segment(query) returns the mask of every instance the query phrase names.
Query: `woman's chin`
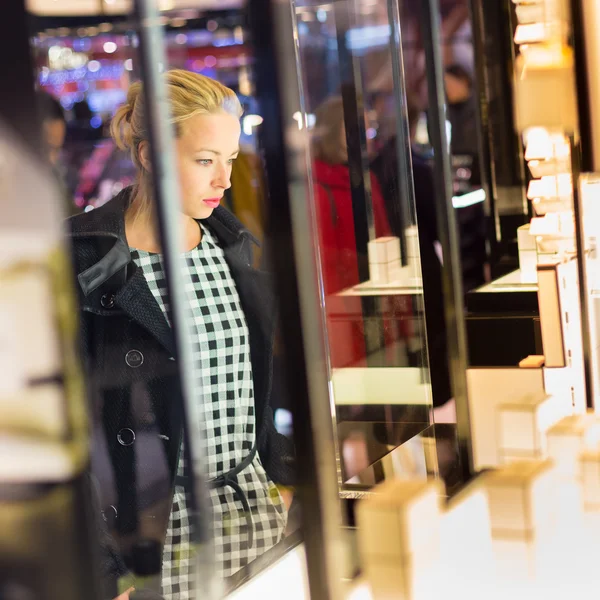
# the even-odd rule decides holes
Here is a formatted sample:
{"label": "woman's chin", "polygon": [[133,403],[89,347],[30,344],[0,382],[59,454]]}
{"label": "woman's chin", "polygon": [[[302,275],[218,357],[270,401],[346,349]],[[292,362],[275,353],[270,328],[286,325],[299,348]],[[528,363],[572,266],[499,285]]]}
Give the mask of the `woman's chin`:
{"label": "woman's chin", "polygon": [[210,217],[214,211],[214,208],[204,205],[203,206],[196,208],[188,213],[190,217],[196,220],[202,220],[206,219]]}

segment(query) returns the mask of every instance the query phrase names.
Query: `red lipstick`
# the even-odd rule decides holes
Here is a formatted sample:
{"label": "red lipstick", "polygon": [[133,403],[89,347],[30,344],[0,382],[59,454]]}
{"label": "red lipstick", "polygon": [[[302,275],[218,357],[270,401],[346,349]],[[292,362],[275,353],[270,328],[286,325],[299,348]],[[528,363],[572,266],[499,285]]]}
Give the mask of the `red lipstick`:
{"label": "red lipstick", "polygon": [[219,206],[221,199],[222,198],[212,198],[210,199],[204,199],[203,202],[213,209]]}

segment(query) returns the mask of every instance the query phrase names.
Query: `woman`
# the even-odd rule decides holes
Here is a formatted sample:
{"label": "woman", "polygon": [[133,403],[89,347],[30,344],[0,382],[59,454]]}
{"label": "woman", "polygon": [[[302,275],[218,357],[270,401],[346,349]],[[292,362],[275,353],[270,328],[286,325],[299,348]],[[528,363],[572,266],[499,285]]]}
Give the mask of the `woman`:
{"label": "woman", "polygon": [[[150,539],[162,545],[162,593],[166,598],[181,599],[193,596],[193,558],[190,554],[185,465],[181,459],[181,430],[180,389],[174,361],[174,342],[168,319],[168,301],[152,191],[150,151],[142,89],[140,82],[131,85],[126,103],[116,112],[111,129],[117,145],[129,149],[138,171],[138,182],[102,207],[70,220],[82,314],[84,357],[93,400],[94,424],[93,468],[110,532],[130,565],[147,556]],[[291,484],[292,445],[275,430],[269,405],[274,325],[274,303],[265,274],[250,267],[253,238],[230,213],[218,205],[230,183],[232,164],[239,150],[241,106],[233,91],[206,77],[181,70],[171,70],[164,75],[170,101],[181,198],[181,224],[186,248],[181,262],[192,317],[187,325],[192,331],[198,397],[192,398],[202,415],[208,453],[206,467],[214,516],[213,530],[217,571],[227,578],[282,539],[286,523],[286,509],[275,484]],[[116,577],[123,573],[108,557],[104,573]]]}

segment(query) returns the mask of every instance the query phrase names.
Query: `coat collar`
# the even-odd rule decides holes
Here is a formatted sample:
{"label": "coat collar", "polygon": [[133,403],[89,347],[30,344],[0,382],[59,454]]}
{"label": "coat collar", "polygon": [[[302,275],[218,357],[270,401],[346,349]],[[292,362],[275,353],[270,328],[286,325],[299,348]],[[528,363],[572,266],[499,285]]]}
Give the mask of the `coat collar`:
{"label": "coat collar", "polygon": [[[108,316],[118,310],[122,311],[149,331],[171,354],[175,354],[173,336],[169,325],[147,284],[143,272],[132,260],[125,233],[125,212],[131,200],[132,188],[127,188],[102,207],[70,219],[70,235],[74,240],[76,256],[79,243],[93,248],[91,264],[87,263],[77,275],[80,290],[83,295],[83,306],[86,311]],[[226,258],[235,276],[246,269],[251,270],[248,258],[251,254],[249,244],[257,241],[232,214],[219,206],[208,219],[202,221],[216,236],[224,250]],[[114,302],[114,307],[106,308],[104,300],[110,294]]]}
{"label": "coat collar", "polygon": [[[78,275],[78,280],[82,291],[86,297],[131,262],[131,257],[125,234],[125,213],[131,201],[132,187],[128,187],[111,200],[101,207],[84,215],[80,215],[71,219],[71,237],[76,238],[104,238],[104,242],[112,245],[97,262]],[[215,209],[210,217],[202,221],[216,235],[224,249],[248,241],[258,245],[258,240],[227,210],[220,206]]]}

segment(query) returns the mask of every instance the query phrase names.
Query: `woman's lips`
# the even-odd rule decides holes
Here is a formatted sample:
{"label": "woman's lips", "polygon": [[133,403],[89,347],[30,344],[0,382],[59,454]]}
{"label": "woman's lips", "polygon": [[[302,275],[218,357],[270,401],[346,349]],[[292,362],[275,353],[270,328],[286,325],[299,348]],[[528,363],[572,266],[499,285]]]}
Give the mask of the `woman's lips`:
{"label": "woman's lips", "polygon": [[210,199],[204,199],[203,202],[207,204],[209,207],[214,208],[218,207],[220,203],[221,199],[222,198],[214,198]]}

